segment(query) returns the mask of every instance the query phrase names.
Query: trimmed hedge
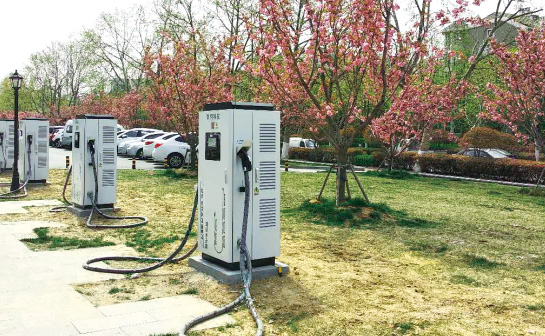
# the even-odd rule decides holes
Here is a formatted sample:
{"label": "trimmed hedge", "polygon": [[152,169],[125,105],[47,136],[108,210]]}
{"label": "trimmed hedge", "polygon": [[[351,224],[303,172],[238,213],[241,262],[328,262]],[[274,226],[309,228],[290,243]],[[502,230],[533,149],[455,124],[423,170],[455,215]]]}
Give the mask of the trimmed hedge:
{"label": "trimmed hedge", "polygon": [[373,155],[367,154],[362,154],[360,155],[355,155],[353,158],[353,163],[354,165],[363,166],[376,166],[377,164],[375,160]]}
{"label": "trimmed hedge", "polygon": [[[449,175],[527,183],[536,183],[545,165],[545,162],[538,162],[527,160],[474,158],[466,156],[443,154],[425,154],[418,156],[416,152],[404,152],[394,160],[393,169],[413,170],[417,158],[422,172]],[[319,148],[315,149],[299,148],[291,148],[290,153],[290,159],[295,159],[319,162],[336,163],[336,154],[334,148]],[[368,166],[377,166],[382,163],[386,156],[385,152],[374,149],[350,148],[348,152],[350,161],[357,165]],[[387,166],[387,162],[382,166]]]}
{"label": "trimmed hedge", "polygon": [[[336,153],[335,149],[330,147],[322,148],[324,147],[319,147],[315,149],[303,148],[290,148],[289,153],[289,159],[302,160],[317,162],[332,163],[337,163]],[[378,149],[367,149],[359,147],[354,148],[349,148],[348,151],[349,161],[352,163],[354,156],[365,154],[369,154]]]}
{"label": "trimmed hedge", "polygon": [[423,172],[470,177],[476,178],[501,180],[514,182],[531,183],[536,183],[542,171],[545,167],[545,163],[525,160],[474,158],[466,156],[437,154],[423,154],[418,159],[420,167]]}
{"label": "trimmed hedge", "polygon": [[[404,152],[394,159],[394,163],[392,168],[395,169],[412,170],[414,166],[416,157],[417,157],[417,152]],[[383,151],[377,151],[373,153],[373,155],[377,166],[381,164],[386,158],[386,153]],[[384,162],[383,166],[387,166],[390,162]]]}

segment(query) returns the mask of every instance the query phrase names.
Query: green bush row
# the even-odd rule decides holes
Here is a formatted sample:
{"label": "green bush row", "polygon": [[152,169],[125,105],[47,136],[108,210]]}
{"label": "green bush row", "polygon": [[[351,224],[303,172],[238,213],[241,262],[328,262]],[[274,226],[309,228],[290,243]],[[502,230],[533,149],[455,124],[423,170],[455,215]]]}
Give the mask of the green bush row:
{"label": "green bush row", "polygon": [[422,172],[470,177],[476,178],[502,180],[506,181],[528,183],[535,183],[545,167],[545,163],[525,160],[473,158],[465,156],[437,154],[425,154],[417,158]]}
{"label": "green bush row", "polygon": [[[289,151],[289,158],[295,160],[301,160],[317,162],[332,163],[337,163],[337,158],[335,149],[330,147],[319,147],[315,149],[301,148],[291,148]],[[369,155],[377,151],[380,151],[380,149],[372,148],[364,149],[366,148],[357,147],[353,148],[349,148],[348,151],[349,161],[352,162],[355,156],[366,154]]]}

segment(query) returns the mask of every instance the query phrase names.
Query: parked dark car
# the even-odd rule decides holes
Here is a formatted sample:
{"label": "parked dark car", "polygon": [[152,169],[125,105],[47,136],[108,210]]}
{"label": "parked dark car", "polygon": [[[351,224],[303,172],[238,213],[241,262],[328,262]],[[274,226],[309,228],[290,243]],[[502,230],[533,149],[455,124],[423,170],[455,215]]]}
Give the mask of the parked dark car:
{"label": "parked dark car", "polygon": [[486,158],[500,159],[507,158],[514,158],[514,155],[504,150],[500,149],[485,149],[471,148],[467,148],[457,153],[457,155],[462,155],[471,157]]}

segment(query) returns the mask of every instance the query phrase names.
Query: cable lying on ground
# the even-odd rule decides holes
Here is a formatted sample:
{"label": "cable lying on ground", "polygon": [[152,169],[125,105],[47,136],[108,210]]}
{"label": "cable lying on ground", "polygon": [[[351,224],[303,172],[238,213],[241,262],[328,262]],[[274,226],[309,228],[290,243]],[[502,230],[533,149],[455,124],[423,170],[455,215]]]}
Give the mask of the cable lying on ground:
{"label": "cable lying on ground", "polygon": [[[26,188],[30,179],[31,175],[31,142],[28,142],[27,150],[28,168],[26,174],[26,178],[22,185],[17,189],[6,193],[0,194],[0,199],[15,199],[22,198],[28,196],[28,194]],[[16,194],[20,191],[22,190],[24,192],[21,194]]]}
{"label": "cable lying on ground", "polygon": [[[91,193],[88,194],[92,204],[92,208],[91,213],[85,225],[89,228],[96,229],[112,229],[127,228],[131,228],[144,225],[148,222],[148,218],[141,216],[122,216],[120,217],[108,215],[104,213],[100,210],[96,204],[98,201],[98,191],[99,187],[98,180],[98,174],[95,159],[95,151],[94,144],[90,142],[91,161],[93,172],[95,184],[95,188],[94,195]],[[114,225],[98,225],[92,224],[93,215],[96,212],[104,218],[109,219],[115,220],[136,219],[140,221],[128,224]]]}
{"label": "cable lying on ground", "polygon": [[[148,272],[156,269],[168,263],[175,263],[185,259],[192,255],[192,253],[198,248],[196,243],[187,253],[180,257],[176,258],[176,257],[182,250],[185,246],[193,228],[198,200],[198,194],[196,191],[192,211],[190,220],[183,239],[173,253],[166,258],[139,257],[131,256],[112,256],[96,258],[87,261],[83,267],[84,269],[97,272],[119,274],[128,274]],[[91,266],[91,264],[102,261],[157,261],[157,263],[148,267],[136,269],[123,269],[103,268]]]}
{"label": "cable lying on ground", "polygon": [[[66,191],[70,177],[72,173],[72,166],[70,166],[66,177],[63,189],[62,196],[65,203],[66,204],[70,204],[72,203],[68,201],[66,197]],[[54,207],[49,210],[51,212],[61,212],[67,209],[68,207],[68,205],[64,205],[66,206],[60,206]]]}

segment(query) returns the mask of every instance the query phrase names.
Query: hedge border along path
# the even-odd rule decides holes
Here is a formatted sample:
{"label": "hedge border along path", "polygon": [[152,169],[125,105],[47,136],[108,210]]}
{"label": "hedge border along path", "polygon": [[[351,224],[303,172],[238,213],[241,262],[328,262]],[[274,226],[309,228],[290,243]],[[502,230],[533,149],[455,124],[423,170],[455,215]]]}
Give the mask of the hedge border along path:
{"label": "hedge border along path", "polygon": [[[470,178],[535,184],[541,173],[545,167],[545,162],[539,162],[527,160],[509,159],[496,159],[474,158],[466,156],[446,154],[426,154],[418,155],[414,152],[404,152],[394,160],[394,169],[412,170],[417,159],[419,163],[421,172],[446,176],[461,176]],[[290,158],[301,159],[305,159],[317,162],[335,163],[335,153],[331,149],[323,150],[316,150],[300,149],[298,148],[290,150]],[[383,152],[372,150],[371,152],[374,158],[375,164],[382,162],[385,156]],[[349,156],[353,162],[354,156],[365,154],[366,150],[355,148],[349,151]]]}
{"label": "hedge border along path", "polygon": [[[425,177],[442,178],[453,180],[471,181],[474,182],[492,183],[512,186],[523,187],[536,187],[536,184],[529,184],[525,183],[513,182],[497,180],[491,180],[474,178],[459,176],[450,175],[446,175],[427,173],[415,173],[417,175]],[[545,185],[541,184],[538,186],[545,189]]]}

